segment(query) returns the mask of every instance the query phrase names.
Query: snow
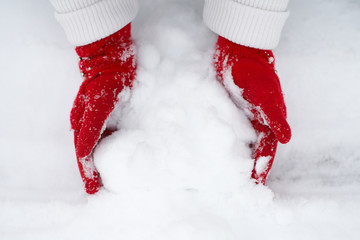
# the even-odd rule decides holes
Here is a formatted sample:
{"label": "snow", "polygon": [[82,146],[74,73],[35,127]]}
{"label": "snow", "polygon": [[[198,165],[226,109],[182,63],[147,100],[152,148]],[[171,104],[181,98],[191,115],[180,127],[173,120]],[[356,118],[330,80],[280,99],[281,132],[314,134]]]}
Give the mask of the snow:
{"label": "snow", "polygon": [[260,157],[257,161],[257,163],[255,169],[256,173],[260,175],[265,169],[267,165],[271,158],[271,156],[266,156],[268,157]]}
{"label": "snow", "polygon": [[68,115],[81,79],[77,66],[77,57],[54,18],[52,8],[47,1],[37,0],[29,1],[17,0],[0,3],[1,27],[4,37],[0,39],[0,103],[1,109],[0,160],[0,239],[198,239],[357,239],[360,232],[360,171],[359,112],[360,45],[360,4],[356,1],[303,0],[290,2],[291,15],[286,25],[279,47],[275,50],[276,64],[285,95],[293,138],[288,145],[280,145],[267,187],[256,185],[248,179],[252,164],[248,144],[254,140],[254,134],[243,112],[234,105],[224,89],[216,80],[211,61],[216,36],[203,25],[201,18],[203,0],[141,1],[141,9],[133,25],[139,64],[136,83],[133,92],[125,91],[120,97],[122,103],[107,124],[116,125],[122,129],[104,140],[96,147],[95,163],[101,174],[105,188],[93,197],[84,193],[76,164]]}

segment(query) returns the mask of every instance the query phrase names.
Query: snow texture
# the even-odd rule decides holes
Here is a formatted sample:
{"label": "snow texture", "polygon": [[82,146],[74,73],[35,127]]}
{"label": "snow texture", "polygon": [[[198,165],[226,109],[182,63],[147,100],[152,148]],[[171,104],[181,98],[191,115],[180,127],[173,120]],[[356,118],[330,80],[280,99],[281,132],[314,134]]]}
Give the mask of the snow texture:
{"label": "snow texture", "polygon": [[46,0],[16,0],[0,2],[2,37],[0,41],[0,104],[1,108],[0,163],[0,239],[99,239],[216,240],[259,239],[326,240],[339,239],[356,240],[360,233],[360,128],[359,93],[360,85],[360,5],[358,1],[307,0],[290,2],[291,15],[286,25],[279,47],[275,50],[276,64],[285,95],[293,138],[288,145],[280,145],[267,187],[255,185],[249,178],[252,165],[248,145],[255,140],[255,135],[243,111],[238,109],[216,78],[212,63],[216,38],[202,23],[202,0],[167,0],[141,1],[141,9],[133,24],[133,33],[137,47],[138,65],[137,79],[133,91],[124,91],[120,97],[120,104],[107,124],[121,129],[98,144],[94,157],[105,186],[98,194],[91,196],[85,195],[77,168],[69,122],[69,114],[74,97],[81,82],[76,55],[53,16],[53,9]]}

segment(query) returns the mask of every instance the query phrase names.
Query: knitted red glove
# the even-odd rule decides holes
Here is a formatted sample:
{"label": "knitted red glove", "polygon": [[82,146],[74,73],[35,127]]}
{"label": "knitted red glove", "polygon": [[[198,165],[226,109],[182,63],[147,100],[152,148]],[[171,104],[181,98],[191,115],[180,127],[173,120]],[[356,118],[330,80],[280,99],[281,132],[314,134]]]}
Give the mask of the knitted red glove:
{"label": "knitted red glove", "polygon": [[[225,86],[231,96],[236,102],[236,104],[243,108],[249,117],[258,137],[256,144],[252,145],[254,162],[254,167],[252,173],[252,177],[258,183],[265,184],[267,176],[272,166],[276,151],[278,141],[282,143],[288,143],[291,137],[291,130],[286,120],[286,108],[278,76],[275,72],[274,63],[274,56],[272,51],[256,49],[236,44],[222,37],[219,37],[216,46],[216,50],[214,58],[217,72],[219,79]],[[237,86],[240,90],[240,101],[238,96],[234,96],[234,91],[232,91],[229,81]]]}
{"label": "knitted red glove", "polygon": [[104,135],[110,133],[106,126],[106,121],[118,101],[118,94],[126,87],[131,87],[135,76],[136,64],[134,56],[134,49],[132,45],[131,34],[131,25],[129,24],[117,32],[105,38],[85,46],[77,47],[75,49],[80,58],[79,67],[84,79],[74,102],[70,117],[71,121],[71,126],[74,131],[74,140],[77,159],[80,172],[83,181],[85,185],[85,189],[88,194],[94,194],[100,189],[100,178],[94,164],[92,154],[96,144]]}

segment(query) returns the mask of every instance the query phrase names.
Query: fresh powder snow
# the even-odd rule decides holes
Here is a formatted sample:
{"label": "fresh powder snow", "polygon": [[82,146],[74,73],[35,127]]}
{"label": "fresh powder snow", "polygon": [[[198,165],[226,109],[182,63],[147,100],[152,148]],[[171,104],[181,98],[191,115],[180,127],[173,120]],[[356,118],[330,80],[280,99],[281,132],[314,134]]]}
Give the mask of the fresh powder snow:
{"label": "fresh powder snow", "polygon": [[277,156],[266,186],[256,185],[250,178],[253,162],[249,145],[257,139],[242,107],[241,91],[228,80],[224,86],[233,93],[233,100],[217,79],[212,63],[216,36],[202,22],[202,0],[168,0],[140,1],[140,12],[132,24],[138,62],[136,82],[132,90],[127,89],[119,95],[120,103],[107,123],[120,129],[99,143],[94,152],[95,165],[101,174],[104,186],[96,195],[90,196],[85,194],[77,167],[69,121],[69,113],[81,79],[77,66],[77,58],[73,48],[67,41],[61,28],[55,20],[50,2],[42,0],[0,2],[2,37],[0,41],[0,104],[1,108],[0,163],[0,240],[46,239],[205,240],[271,239],[314,240],[358,239],[360,232],[360,129],[360,99],[358,95],[360,88],[360,3],[351,0],[339,1],[316,0],[290,1],[290,17],[285,27],[279,47],[275,51],[276,65],[285,96],[293,138],[289,144],[279,146]]}

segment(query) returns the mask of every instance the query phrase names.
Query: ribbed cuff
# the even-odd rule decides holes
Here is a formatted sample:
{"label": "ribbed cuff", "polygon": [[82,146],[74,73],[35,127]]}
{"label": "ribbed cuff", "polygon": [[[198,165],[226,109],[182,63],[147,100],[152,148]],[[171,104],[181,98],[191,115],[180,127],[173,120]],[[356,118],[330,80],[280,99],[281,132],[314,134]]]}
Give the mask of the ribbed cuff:
{"label": "ribbed cuff", "polygon": [[76,46],[83,46],[106,37],[118,31],[132,21],[136,16],[138,9],[138,0],[55,0],[51,0],[52,3],[56,11],[55,16],[63,28],[70,43]]}
{"label": "ribbed cuff", "polygon": [[238,44],[250,47],[262,49],[274,49],[278,44],[283,26],[290,13],[285,9],[287,8],[288,0],[211,0],[205,0],[204,12],[203,15],[205,24],[214,32],[223,37]]}

